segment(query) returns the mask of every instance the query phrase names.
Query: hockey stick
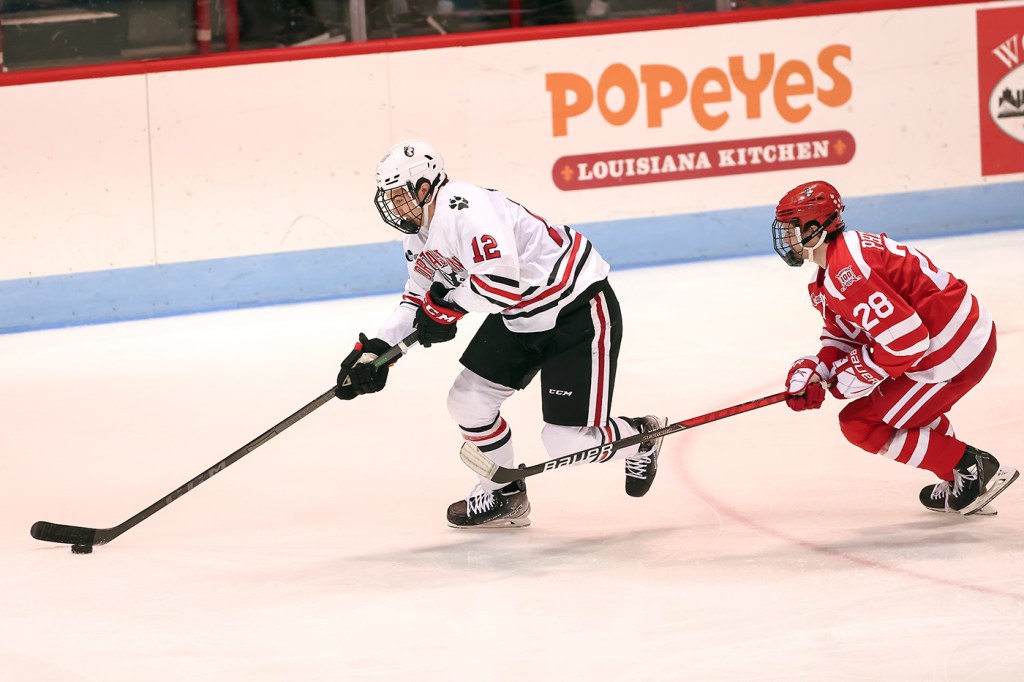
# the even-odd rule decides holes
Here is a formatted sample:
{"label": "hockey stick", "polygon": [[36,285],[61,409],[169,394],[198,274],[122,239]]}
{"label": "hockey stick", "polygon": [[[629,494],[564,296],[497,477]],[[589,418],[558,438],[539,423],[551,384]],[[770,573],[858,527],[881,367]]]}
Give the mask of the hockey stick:
{"label": "hockey stick", "polygon": [[660,429],[627,437],[595,447],[549,460],[536,465],[513,469],[499,466],[484,455],[476,445],[467,441],[462,447],[460,454],[462,461],[477,474],[502,485],[524,478],[562,467],[596,462],[600,463],[613,460],[618,451],[629,446],[663,437],[704,424],[784,401],[789,394],[784,391],[712,412],[701,416],[670,424]]}
{"label": "hockey stick", "polygon": [[[119,525],[110,528],[100,529],[37,521],[31,527],[31,537],[42,541],[72,544],[75,553],[89,553],[93,545],[106,544],[173,502],[307,416],[334,398],[336,387],[332,387],[299,410],[203,472]],[[373,363],[376,367],[380,367],[405,353],[417,340],[418,332],[414,332],[378,357]]]}

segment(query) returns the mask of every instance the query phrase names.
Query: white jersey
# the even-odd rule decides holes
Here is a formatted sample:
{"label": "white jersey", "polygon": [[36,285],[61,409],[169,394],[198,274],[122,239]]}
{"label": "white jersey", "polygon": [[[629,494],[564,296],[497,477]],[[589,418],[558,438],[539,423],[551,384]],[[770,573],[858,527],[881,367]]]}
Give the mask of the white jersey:
{"label": "white jersey", "polygon": [[470,312],[500,313],[510,332],[539,332],[553,328],[560,310],[593,284],[607,278],[609,266],[587,239],[566,225],[553,226],[501,193],[464,182],[448,181],[438,191],[428,228],[403,238],[409,273],[401,303],[376,336],[393,345],[413,331],[413,319],[425,293],[436,280],[450,289],[447,300]]}

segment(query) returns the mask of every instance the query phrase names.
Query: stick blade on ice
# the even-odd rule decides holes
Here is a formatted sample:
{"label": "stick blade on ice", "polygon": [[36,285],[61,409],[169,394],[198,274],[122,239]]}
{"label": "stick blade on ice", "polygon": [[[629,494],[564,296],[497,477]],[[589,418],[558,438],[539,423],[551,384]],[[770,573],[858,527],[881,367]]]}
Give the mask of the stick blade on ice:
{"label": "stick blade on ice", "polygon": [[31,528],[31,536],[37,540],[70,544],[77,544],[90,545],[95,544],[96,529],[41,521],[36,521]]}

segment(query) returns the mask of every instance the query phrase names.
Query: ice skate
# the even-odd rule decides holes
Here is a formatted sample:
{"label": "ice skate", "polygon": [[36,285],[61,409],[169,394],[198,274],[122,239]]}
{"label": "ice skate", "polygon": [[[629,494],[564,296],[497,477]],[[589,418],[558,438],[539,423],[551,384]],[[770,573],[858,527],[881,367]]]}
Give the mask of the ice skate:
{"label": "ice skate", "polygon": [[[943,481],[933,485],[926,486],[921,490],[920,497],[921,503],[928,509],[935,512],[942,513],[960,514],[961,513],[949,506],[948,499],[950,490],[952,483],[948,481]],[[976,511],[974,515],[983,516],[994,516],[998,514],[997,510],[991,505],[988,505],[983,508]]]}
{"label": "ice skate", "polygon": [[937,484],[925,487],[920,494],[920,500],[925,507],[933,511],[959,513],[964,516],[979,514],[993,515],[995,511],[985,509],[990,502],[1018,477],[1017,470],[1007,467],[1000,467],[999,462],[990,454],[968,445],[964,455],[955,468],[953,481],[943,481]]}
{"label": "ice skate", "polygon": [[[625,487],[627,494],[634,497],[642,497],[648,492],[653,484],[657,470],[657,460],[661,447],[663,438],[657,438],[641,444],[639,450],[633,457],[625,459],[625,472],[626,476]],[[667,426],[667,418],[649,415],[644,417],[629,419],[630,423],[642,433],[654,431]]]}
{"label": "ice skate", "polygon": [[500,489],[493,491],[484,490],[481,486],[477,486],[465,500],[460,500],[451,504],[447,512],[448,525],[455,528],[480,528],[525,527],[530,525],[529,513],[530,507],[524,481],[517,480]]}

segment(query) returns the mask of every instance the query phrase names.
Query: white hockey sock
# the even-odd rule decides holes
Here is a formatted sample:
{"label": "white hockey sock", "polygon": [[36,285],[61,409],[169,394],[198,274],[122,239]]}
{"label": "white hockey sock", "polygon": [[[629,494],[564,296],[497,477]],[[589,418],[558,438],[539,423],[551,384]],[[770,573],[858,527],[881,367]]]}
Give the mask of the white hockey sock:
{"label": "white hockey sock", "polygon": [[[515,468],[515,460],[511,429],[506,421],[499,415],[492,423],[481,427],[470,427],[459,425],[464,439],[476,445],[485,456],[500,466],[507,468]],[[503,486],[480,476],[481,486],[486,490],[495,490]]]}

